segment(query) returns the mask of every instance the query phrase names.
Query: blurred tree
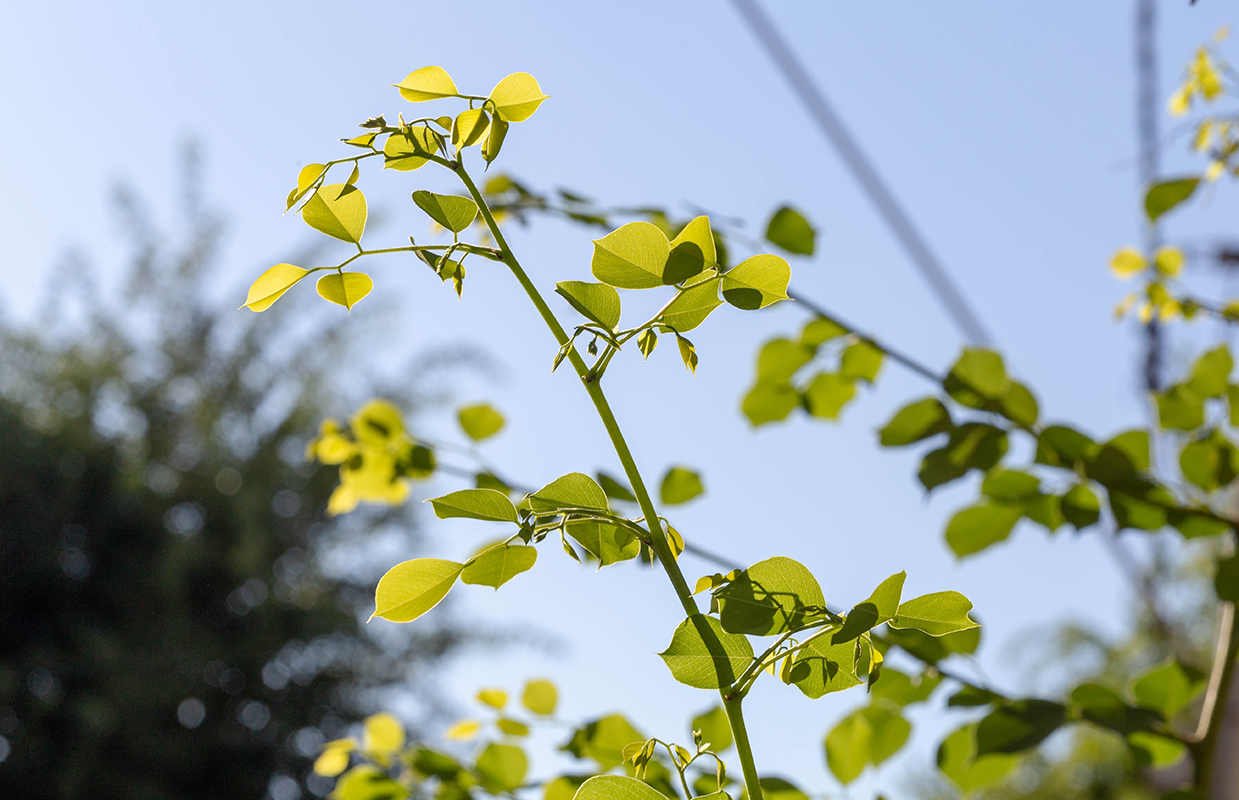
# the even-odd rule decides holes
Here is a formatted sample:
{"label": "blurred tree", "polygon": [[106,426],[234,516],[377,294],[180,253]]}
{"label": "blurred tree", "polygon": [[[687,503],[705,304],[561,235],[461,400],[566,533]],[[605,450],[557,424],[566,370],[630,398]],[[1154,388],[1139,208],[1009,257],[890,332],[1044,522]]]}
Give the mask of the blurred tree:
{"label": "blurred tree", "polygon": [[[192,148],[186,157],[186,242],[166,246],[130,191],[118,192],[116,205],[135,250],[118,306],[105,302],[80,258],[71,262],[50,293],[47,321],[31,330],[0,329],[0,599],[0,798],[46,798],[293,798],[323,740],[337,736],[366,710],[367,691],[406,681],[433,702],[430,668],[470,635],[459,626],[401,630],[380,645],[361,626],[372,605],[373,573],[328,551],[340,528],[327,522],[324,509],[336,476],[304,462],[304,442],[333,403],[323,378],[336,375],[349,341],[319,320],[301,343],[263,332],[279,323],[270,316],[242,313],[210,296],[221,225],[200,203]],[[382,523],[373,516],[348,526],[351,537]],[[408,524],[398,526],[402,551],[414,549]],[[82,302],[76,315],[65,301],[75,294]]]}

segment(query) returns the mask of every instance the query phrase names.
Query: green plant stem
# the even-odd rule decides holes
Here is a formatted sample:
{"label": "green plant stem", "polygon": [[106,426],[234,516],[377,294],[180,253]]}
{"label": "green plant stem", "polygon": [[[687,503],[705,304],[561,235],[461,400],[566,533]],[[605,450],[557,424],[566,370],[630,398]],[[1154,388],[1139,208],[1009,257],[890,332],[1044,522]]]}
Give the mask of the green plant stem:
{"label": "green plant stem", "polygon": [[[574,347],[568,347],[568,359],[584,385],[609,436],[636,497],[650,533],[650,546],[662,565],[686,614],[690,616],[700,613],[688,584],[672,552],[659,522],[659,516],[622,432],[599,382],[593,379],[586,363]],[[490,232],[502,253],[502,260],[517,279],[561,347],[569,344],[570,338],[515,257],[483,196],[461,163],[457,161],[452,168],[460,178],[476,203]],[[743,770],[749,800],[764,800],[757,780],[757,773],[742,714],[740,697],[731,697],[733,686],[725,686],[720,690]]]}

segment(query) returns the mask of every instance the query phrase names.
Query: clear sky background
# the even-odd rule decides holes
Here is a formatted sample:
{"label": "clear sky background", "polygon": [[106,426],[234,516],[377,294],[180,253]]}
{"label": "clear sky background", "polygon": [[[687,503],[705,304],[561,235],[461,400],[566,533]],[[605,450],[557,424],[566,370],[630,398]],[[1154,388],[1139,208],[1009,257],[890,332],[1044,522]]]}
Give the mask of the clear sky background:
{"label": "clear sky background", "polygon": [[[465,92],[484,94],[509,71],[530,71],[553,98],[509,135],[499,166],[539,187],[568,186],[609,203],[695,204],[747,220],[756,234],[773,208],[790,201],[818,224],[818,255],[793,263],[793,287],[931,365],[946,367],[959,352],[960,337],[728,2],[717,2],[521,3],[159,3],[118,1],[110,4],[4,2],[0,94],[0,244],[4,253],[3,313],[29,320],[58,255],[77,246],[105,265],[122,259],[107,206],[107,185],[122,176],[144,191],[160,219],[175,222],[178,149],[191,136],[205,147],[207,197],[226,214],[230,238],[217,283],[219,303],[236,308],[249,281],[307,237],[299,219],[280,216],[300,165],[339,156],[366,116],[410,109],[389,86],[424,64],[442,64]],[[1142,422],[1135,328],[1112,321],[1111,308],[1125,291],[1105,270],[1114,249],[1139,240],[1134,124],[1133,3],[766,2],[768,9],[990,328],[1013,373],[1036,389],[1045,419],[1072,420],[1100,437]],[[1035,630],[1071,618],[1118,635],[1132,600],[1120,572],[1097,537],[1018,528],[1010,542],[958,563],[941,540],[945,519],[976,494],[971,484],[925,497],[915,480],[916,452],[879,450],[874,431],[899,406],[931,389],[891,363],[835,426],[803,419],[752,431],[737,410],[763,338],[796,330],[806,315],[787,303],[767,313],[744,314],[724,306],[694,337],[702,363],[694,380],[666,344],[646,363],[626,353],[606,376],[613,404],[650,482],[675,462],[701,468],[709,494],[670,516],[687,538],[746,563],[774,555],[794,556],[816,572],[832,604],[851,605],[892,572],[908,569],[906,597],[949,588],[968,593],[987,626],[981,664],[996,684],[1035,691],[1004,654]],[[519,650],[464,662],[449,681],[462,700],[482,683],[518,688],[524,676],[545,675],[561,684],[567,717],[583,718],[622,708],[649,734],[685,739],[686,718],[712,704],[713,695],[674,684],[658,657],[681,613],[661,574],[624,567],[594,574],[567,561],[551,542],[536,569],[494,594],[474,586],[457,590],[456,611],[494,622],[535,626],[563,642],[554,656]],[[568,371],[547,376],[555,345],[508,275],[475,262],[461,303],[420,264],[393,257],[369,266],[382,295],[403,305],[377,350],[404,358],[463,340],[487,350],[504,366],[498,381],[460,381],[460,402],[488,399],[508,413],[509,427],[486,451],[510,474],[536,485],[570,471],[618,470],[599,424]],[[750,728],[760,766],[818,791],[837,786],[824,767],[820,736],[864,697],[849,692],[814,702],[772,681],[752,694]],[[587,277],[592,232],[541,222],[513,234],[512,243],[540,286]],[[1220,1],[1160,3],[1161,95],[1168,96],[1193,48],[1227,20]],[[371,248],[428,230],[407,196],[413,188],[450,189],[449,178],[426,169],[410,175],[363,171],[361,186],[390,223],[367,238]],[[900,786],[905,773],[926,768],[943,723],[920,715],[913,750],[853,794]],[[1233,220],[1235,192],[1225,188],[1167,230],[1189,245]],[[496,532],[480,523],[430,521],[429,546],[437,556],[461,558]],[[443,439],[458,435],[448,408],[421,416],[418,427]],[[1194,167],[1183,140],[1167,140],[1167,173]],[[1175,340],[1172,355],[1219,332],[1205,325]],[[685,559],[689,580],[714,569]],[[445,478],[426,494],[458,488]]]}

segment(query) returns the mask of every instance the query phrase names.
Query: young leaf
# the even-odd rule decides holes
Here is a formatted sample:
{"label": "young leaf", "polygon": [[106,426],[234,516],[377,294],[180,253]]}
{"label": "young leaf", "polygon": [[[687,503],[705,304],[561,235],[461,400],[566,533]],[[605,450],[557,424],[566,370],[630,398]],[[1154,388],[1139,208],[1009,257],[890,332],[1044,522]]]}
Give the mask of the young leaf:
{"label": "young leaf", "polygon": [[784,259],[770,254],[758,254],[746,260],[722,275],[722,293],[725,300],[732,305],[743,310],[752,310],[766,307],[787,298],[786,292],[790,279],[790,267]]}
{"label": "young leaf", "polygon": [[832,636],[831,644],[839,644],[854,640],[875,627],[895,617],[899,607],[903,585],[906,578],[906,572],[902,571],[885,579],[873,592],[867,600],[856,605],[848,615],[842,628]]}
{"label": "young leaf", "polygon": [[485,551],[468,562],[462,571],[461,579],[464,584],[490,586],[497,589],[515,576],[532,568],[537,560],[537,548],[521,545],[501,545]]}
{"label": "young leaf", "polygon": [[694,613],[677,627],[670,645],[660,655],[677,681],[696,688],[715,689],[732,684],[753,658],[753,648],[743,635],[727,633],[716,618]]}
{"label": "young leaf", "polygon": [[722,627],[728,632],[763,636],[779,634],[802,627],[815,610],[825,606],[825,600],[819,584],[810,571],[800,563],[786,557],[774,557],[762,561],[741,572],[716,594]]}
{"label": "young leaf", "polygon": [[376,589],[376,609],[373,616],[396,622],[410,622],[430,610],[446,596],[464,568],[462,564],[435,558],[422,558],[403,562],[390,569],[380,580]]}
{"label": "young leaf", "polygon": [[418,169],[429,161],[428,156],[436,153],[443,137],[426,127],[418,126],[404,133],[392,133],[385,142],[383,150],[385,158],[384,169],[393,169],[399,171],[410,171]]}
{"label": "young leaf", "polygon": [[413,201],[436,222],[454,233],[462,232],[474,222],[478,209],[476,204],[472,199],[460,196],[435,194],[424,190],[419,190],[412,193]]}
{"label": "young leaf", "polygon": [[556,284],[556,293],[562,297],[577,311],[587,318],[613,331],[617,328],[621,314],[621,302],[617,291],[607,284],[576,281],[564,281]]}
{"label": "young leaf", "polygon": [[769,221],[765,235],[768,241],[791,253],[803,255],[813,255],[816,232],[802,214],[786,205],[777,210]]}
{"label": "young leaf", "polygon": [[660,498],[662,503],[666,505],[678,505],[689,501],[703,493],[704,489],[700,480],[700,474],[685,467],[677,466],[669,469],[662,479],[660,490]]}
{"label": "young leaf", "polygon": [[308,274],[308,270],[290,264],[282,263],[272,267],[259,276],[250,287],[243,307],[255,312],[261,312],[267,309],[289,289]]}
{"label": "young leaf", "polygon": [[458,115],[454,121],[452,128],[451,139],[452,144],[458,151],[477,143],[482,140],[489,126],[490,118],[483,109],[469,109]]}
{"label": "young leaf", "polygon": [[914,628],[935,637],[954,632],[977,627],[977,623],[968,617],[968,612],[972,607],[972,603],[963,595],[957,592],[947,591],[921,596],[900,604],[896,615],[889,623],[890,627],[895,629]]}
{"label": "young leaf", "polygon": [[501,413],[487,404],[477,404],[460,408],[458,414],[460,426],[469,437],[475,441],[481,441],[499,432],[504,425],[505,421]]}
{"label": "young leaf", "polygon": [[349,272],[341,273],[332,272],[319,279],[316,286],[318,294],[328,301],[341,305],[350,310],[352,306],[369,294],[373,287],[373,280],[364,273]]}
{"label": "young leaf", "polygon": [[952,423],[949,412],[939,399],[933,397],[929,397],[903,406],[879,432],[880,444],[885,447],[901,446],[914,443],[951,429]]}
{"label": "young leaf", "polygon": [[507,134],[509,127],[509,123],[500,117],[496,116],[491,119],[486,138],[481,147],[483,157],[488,166],[497,158]]}
{"label": "young leaf", "polygon": [[463,518],[517,523],[516,508],[505,494],[492,489],[467,489],[450,493],[441,497],[430,500],[436,516],[441,519]]}
{"label": "young leaf", "polygon": [[647,360],[657,345],[658,338],[656,332],[651,328],[643,331],[638,335],[637,340],[638,348]]}
{"label": "young leaf", "polygon": [[599,775],[587,779],[576,791],[573,800],[667,800],[664,795],[637,779],[619,775]]}
{"label": "young leaf", "polygon": [[528,760],[523,750],[517,746],[497,743],[490,743],[477,758],[475,765],[484,785],[495,793],[510,793],[521,787],[528,769]]}
{"label": "young leaf", "polygon": [[489,95],[498,115],[508,122],[520,122],[528,119],[548,96],[543,94],[535,78],[527,73],[519,72],[508,75],[497,84]]}
{"label": "young leaf", "polygon": [[651,223],[639,221],[629,223],[594,241],[594,252],[591,264],[591,271],[598,280],[617,288],[636,289],[654,288],[663,284],[662,277],[670,251],[670,245],[664,233]]}
{"label": "young leaf", "polygon": [[540,679],[534,679],[526,682],[522,693],[521,702],[524,707],[533,713],[545,716],[554,715],[558,700],[558,694],[555,685],[548,680]]}
{"label": "young leaf", "polygon": [[692,342],[676,333],[676,338],[681,357],[685,365],[694,375],[699,362],[699,359]]}
{"label": "young leaf", "polygon": [[1147,260],[1140,251],[1132,247],[1123,247],[1112,256],[1110,264],[1111,271],[1120,279],[1126,279],[1144,270],[1147,266]]}
{"label": "young leaf", "polygon": [[528,497],[530,506],[535,513],[553,512],[565,508],[582,508],[606,511],[608,506],[606,495],[602,488],[590,477],[582,473],[571,473],[557,479]]}
{"label": "young leaf", "polygon": [[405,731],[399,720],[389,713],[378,713],[366,718],[364,722],[363,749],[370,752],[386,755],[392,754],[403,748],[405,741]]}
{"label": "young leaf", "polygon": [[455,96],[459,94],[453,81],[445,70],[437,66],[426,66],[411,73],[402,81],[395,85],[399,90],[402,97],[411,102],[419,102]]}
{"label": "young leaf", "polygon": [[1186,200],[1194,193],[1200,182],[1200,178],[1190,177],[1157,183],[1150,187],[1145,198],[1145,209],[1148,217],[1151,222],[1155,221],[1161,216]]}
{"label": "young leaf", "polygon": [[723,707],[715,706],[711,710],[692,718],[690,731],[700,731],[702,739],[710,745],[710,749],[716,752],[722,752],[729,748],[733,742],[733,738],[729,722]]}
{"label": "young leaf", "polygon": [[321,187],[301,209],[303,220],[312,227],[328,235],[350,243],[359,243],[365,228],[367,216],[367,205],[362,191],[344,184],[332,184]]}
{"label": "young leaf", "polygon": [[659,320],[679,333],[685,333],[699,326],[722,302],[718,295],[721,279],[714,278],[679,291],[659,316]]}

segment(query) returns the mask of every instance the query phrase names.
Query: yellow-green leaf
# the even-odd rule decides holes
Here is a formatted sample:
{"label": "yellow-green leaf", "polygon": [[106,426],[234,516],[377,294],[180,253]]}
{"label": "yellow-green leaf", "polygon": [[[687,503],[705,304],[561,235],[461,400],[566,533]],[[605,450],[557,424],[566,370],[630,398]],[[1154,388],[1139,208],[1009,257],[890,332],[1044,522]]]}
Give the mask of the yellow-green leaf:
{"label": "yellow-green leaf", "polygon": [[464,407],[458,411],[458,417],[461,427],[468,436],[475,441],[481,441],[499,432],[504,425],[505,420],[501,413],[487,404],[478,404]]}
{"label": "yellow-green leaf", "polygon": [[720,279],[715,278],[680,291],[664,309],[660,317],[661,321],[678,332],[687,332],[700,325],[722,302],[718,297]]}
{"label": "yellow-green leaf", "polygon": [[670,251],[670,245],[664,233],[651,223],[640,221],[624,225],[606,236],[594,241],[595,248],[591,265],[592,274],[599,280],[616,288],[637,289],[653,288],[663,284],[662,276]]}
{"label": "yellow-green leaf", "polygon": [[1185,255],[1179,248],[1171,246],[1163,246],[1154,253],[1154,263],[1158,272],[1171,277],[1176,277],[1181,273],[1185,260]]}
{"label": "yellow-green leaf", "polygon": [[304,221],[312,227],[330,236],[355,244],[359,242],[364,232],[367,218],[367,205],[364,195],[359,189],[343,184],[332,184],[321,187],[300,211]]}
{"label": "yellow-green leaf", "polygon": [[393,133],[385,141],[383,150],[385,158],[384,169],[394,169],[400,171],[409,171],[418,169],[429,161],[428,156],[433,155],[439,150],[442,140],[440,135],[427,127],[417,126],[405,133]]}
{"label": "yellow-green leaf", "polygon": [[464,564],[433,558],[421,558],[402,562],[391,569],[382,577],[376,589],[376,609],[373,616],[396,622],[410,622],[430,610],[446,596],[463,570]]}
{"label": "yellow-green leaf", "polygon": [[491,119],[486,138],[481,147],[483,157],[488,165],[493,162],[498,155],[505,139],[509,128],[509,122],[497,116]]}
{"label": "yellow-green leaf", "polygon": [[503,709],[506,705],[508,698],[506,691],[496,688],[486,688],[479,690],[476,696],[477,701],[496,709]]}
{"label": "yellow-green leaf", "polygon": [[973,605],[964,595],[957,592],[948,591],[934,593],[918,597],[900,604],[896,615],[888,624],[894,629],[915,628],[935,637],[958,631],[979,627],[968,615]]}
{"label": "yellow-green leaf", "polygon": [[523,750],[513,745],[493,743],[488,745],[478,757],[475,763],[476,769],[482,778],[484,784],[494,793],[510,794],[520,787],[524,780],[528,767],[528,760]]}
{"label": "yellow-green leaf", "polygon": [[1146,268],[1148,262],[1140,251],[1132,247],[1124,247],[1117,251],[1111,259],[1110,266],[1111,270],[1117,277],[1126,278],[1138,273]]}
{"label": "yellow-green leaf", "polygon": [[530,506],[536,513],[554,512],[566,508],[581,508],[607,511],[608,505],[605,492],[592,478],[582,473],[570,473],[541,488],[528,498]]}
{"label": "yellow-green leaf", "polygon": [[543,94],[536,79],[527,73],[519,72],[507,76],[499,82],[491,92],[490,97],[498,114],[504,119],[510,122],[521,122],[530,117],[548,96]]}
{"label": "yellow-green leaf", "polygon": [[446,738],[453,741],[468,741],[475,737],[481,728],[481,724],[477,721],[473,720],[462,720],[455,723],[449,728],[445,734]]}
{"label": "yellow-green leaf", "polygon": [[319,295],[331,302],[341,305],[351,310],[352,306],[369,294],[373,287],[373,280],[364,273],[347,272],[345,273],[329,273],[318,281],[317,288]]}
{"label": "yellow-green leaf", "polygon": [[698,216],[685,225],[679,234],[669,244],[673,248],[686,242],[696,244],[700,249],[707,265],[717,264],[716,246],[708,216]]}
{"label": "yellow-green leaf", "polygon": [[676,505],[684,503],[702,494],[704,490],[699,473],[681,466],[675,466],[666,473],[661,483],[660,492],[660,499],[664,505]]}
{"label": "yellow-green leaf", "polygon": [[397,752],[403,747],[405,740],[405,729],[398,719],[389,713],[382,712],[371,716],[365,720],[363,745],[364,749],[372,753],[387,755]]}
{"label": "yellow-green leaf", "polygon": [[753,649],[747,638],[742,635],[727,633],[716,618],[694,613],[676,628],[670,646],[660,654],[677,681],[696,688],[713,689],[732,684],[753,658]]}
{"label": "yellow-green leaf", "polygon": [[458,91],[452,79],[443,68],[436,66],[426,66],[411,73],[402,81],[395,85],[399,90],[402,97],[411,102],[420,102],[458,95]]}
{"label": "yellow-green leaf", "polygon": [[467,489],[450,493],[441,497],[430,500],[435,513],[440,519],[463,518],[517,523],[517,510],[505,493],[492,489]]}
{"label": "yellow-green leaf", "polygon": [[467,563],[461,575],[462,582],[472,585],[485,585],[497,589],[515,576],[532,568],[537,558],[537,548],[523,545],[504,545],[489,549]]}
{"label": "yellow-green leaf", "polygon": [[419,189],[412,194],[413,201],[434,220],[448,230],[458,233],[469,227],[476,217],[478,209],[476,204],[472,199],[462,196],[437,194]]}
{"label": "yellow-green leaf", "polygon": [[790,267],[783,258],[770,254],[760,254],[748,258],[722,276],[722,293],[725,300],[732,305],[745,310],[764,308],[787,297],[786,292],[790,279]]}
{"label": "yellow-green leaf", "polygon": [[479,142],[485,134],[489,126],[490,118],[483,109],[470,109],[463,112],[456,117],[452,128],[451,139],[452,145],[459,150]]}
{"label": "yellow-green leaf", "polygon": [[563,297],[572,307],[584,316],[610,330],[614,331],[619,323],[621,312],[621,302],[617,291],[607,284],[576,281],[563,281],[556,284],[556,293]]}
{"label": "yellow-green leaf", "polygon": [[313,770],[316,774],[332,777],[339,775],[347,769],[351,754],[357,745],[353,739],[341,739],[329,742],[325,744],[322,752],[314,763]]}
{"label": "yellow-green leaf", "polygon": [[810,256],[814,250],[816,232],[801,213],[785,205],[777,210],[769,221],[765,235],[767,240],[791,253]]}
{"label": "yellow-green leaf", "polygon": [[534,679],[526,682],[522,693],[521,702],[524,707],[534,713],[545,716],[554,714],[558,700],[558,694],[555,685],[548,680],[540,679]]}
{"label": "yellow-green leaf", "polygon": [[308,270],[289,264],[282,263],[274,266],[266,271],[252,284],[242,307],[258,312],[266,310],[290,288],[308,274]]}

